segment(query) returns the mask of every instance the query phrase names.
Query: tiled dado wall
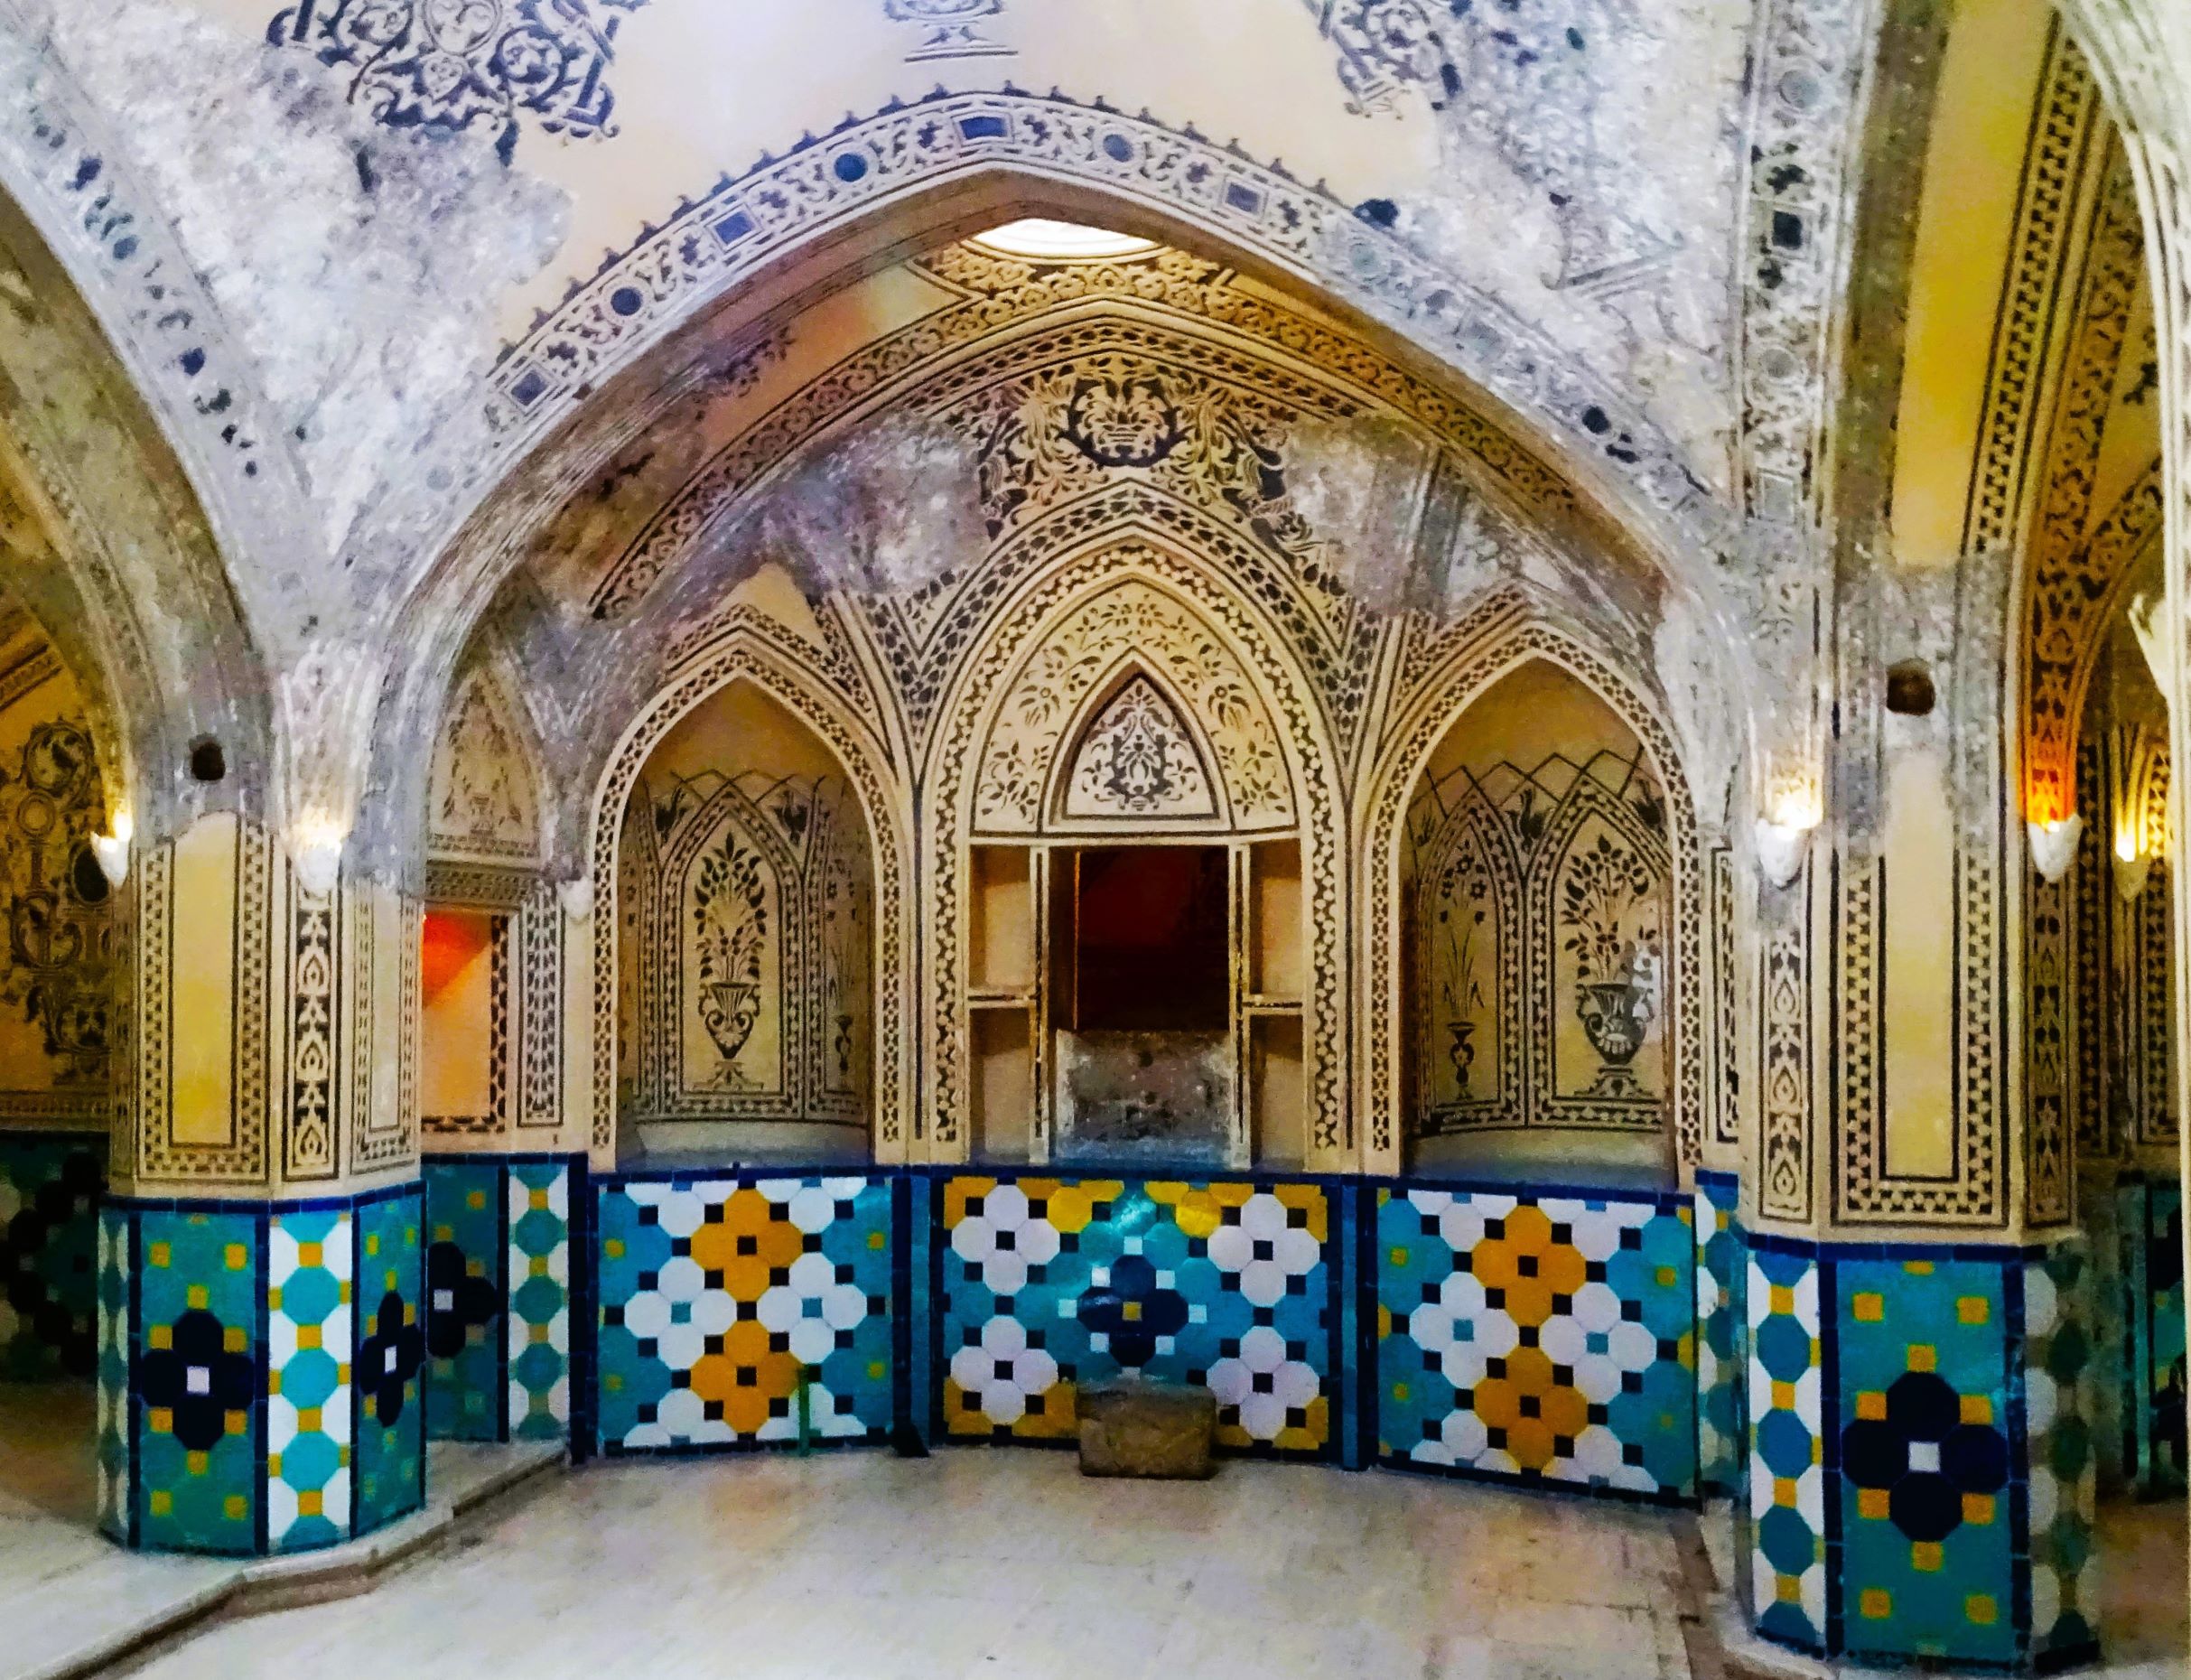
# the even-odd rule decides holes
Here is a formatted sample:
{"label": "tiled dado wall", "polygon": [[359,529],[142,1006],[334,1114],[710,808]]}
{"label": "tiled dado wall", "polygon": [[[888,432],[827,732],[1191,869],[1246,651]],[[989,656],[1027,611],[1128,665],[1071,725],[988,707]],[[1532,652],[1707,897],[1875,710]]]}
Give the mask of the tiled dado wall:
{"label": "tiled dado wall", "polygon": [[96,1363],[97,1307],[97,1207],[104,1187],[108,1144],[105,1134],[0,1130],[0,1382],[92,1377]]}
{"label": "tiled dado wall", "polygon": [[424,1501],[423,1196],[416,1183],[364,1196],[268,1206],[145,1200],[109,1202],[100,1215],[98,1241],[100,1510],[106,1531],[134,1546],[225,1554],[301,1551],[362,1535],[415,1509]]}
{"label": "tiled dado wall", "polygon": [[427,1233],[424,1263],[427,1433],[430,1438],[475,1441],[561,1440],[571,1421],[573,1181],[584,1181],[583,1157],[474,1155],[428,1157],[422,1165]]}
{"label": "tiled dado wall", "polygon": [[2092,1272],[2079,1245],[2048,1250],[1821,1246],[1752,1237],[1747,1260],[1748,1493],[1745,1542],[1752,1624],[1773,1639],[1821,1656],[2053,1667],[2091,1656],[2097,1641],[2093,1531],[2094,1492]]}
{"label": "tiled dado wall", "polygon": [[[1220,1444],[1233,1451],[1469,1473],[1679,1501],[1699,1495],[1699,1204],[1711,1209],[1711,1232],[1731,1230],[1723,1210],[1689,1196],[1385,1187],[1296,1178],[1167,1180],[956,1171],[833,1177],[691,1173],[600,1179],[592,1201],[599,1263],[594,1381],[580,1383],[580,1448],[616,1453],[889,1439],[900,1428],[940,1441],[1069,1442],[1077,1387],[1128,1372],[1208,1386],[1218,1399]],[[1705,1308],[1724,1342],[1731,1287]]]}
{"label": "tiled dado wall", "polygon": [[2113,1187],[2113,1253],[2102,1256],[2102,1337],[2121,1379],[2107,1417],[2116,1432],[2105,1446],[2122,1480],[2142,1496],[2180,1496],[2186,1485],[2186,1355],[2182,1190],[2179,1180],[2124,1177]]}

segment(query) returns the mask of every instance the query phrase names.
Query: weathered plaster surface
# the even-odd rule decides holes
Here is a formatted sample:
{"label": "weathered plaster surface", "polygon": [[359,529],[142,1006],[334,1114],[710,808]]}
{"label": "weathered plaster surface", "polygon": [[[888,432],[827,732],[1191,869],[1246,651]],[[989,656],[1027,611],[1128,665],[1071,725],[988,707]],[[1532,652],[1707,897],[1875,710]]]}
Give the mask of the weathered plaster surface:
{"label": "weathered plaster surface", "polygon": [[264,390],[280,413],[310,481],[319,549],[333,555],[379,487],[400,470],[421,470],[409,446],[468,391],[479,370],[501,295],[539,268],[561,242],[567,207],[563,193],[497,160],[489,138],[382,127],[345,101],[334,79],[307,55],[271,52],[262,41],[159,0],[28,0],[51,51],[102,108],[126,117],[115,132],[132,165],[152,184],[192,262],[256,360]]}

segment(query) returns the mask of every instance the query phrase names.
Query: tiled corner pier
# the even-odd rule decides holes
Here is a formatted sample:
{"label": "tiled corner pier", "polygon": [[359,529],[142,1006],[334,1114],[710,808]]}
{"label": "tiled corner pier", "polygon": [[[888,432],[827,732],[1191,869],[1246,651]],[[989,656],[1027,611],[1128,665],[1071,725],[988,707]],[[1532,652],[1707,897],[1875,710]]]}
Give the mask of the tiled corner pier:
{"label": "tiled corner pier", "polygon": [[1131,1370],[1212,1389],[1228,1451],[1487,1479],[1673,1506],[1733,1495],[1748,1609],[1761,1636],[1820,1657],[2043,1669],[2093,1654],[2093,1283],[2083,1250],[1804,1244],[1741,1230],[1733,1179],[1706,1172],[1692,1191],[1263,1175],[1124,1176],[1008,1170],[589,1171],[582,1157],[431,1159],[420,1182],[345,1201],[228,1209],[217,1204],[110,1202],[98,1242],[104,1514],[111,1533],[143,1547],[243,1552],[306,1549],[364,1533],[418,1504],[424,1438],[570,1437],[575,1457],[872,1443],[1069,1443],[1077,1386]]}

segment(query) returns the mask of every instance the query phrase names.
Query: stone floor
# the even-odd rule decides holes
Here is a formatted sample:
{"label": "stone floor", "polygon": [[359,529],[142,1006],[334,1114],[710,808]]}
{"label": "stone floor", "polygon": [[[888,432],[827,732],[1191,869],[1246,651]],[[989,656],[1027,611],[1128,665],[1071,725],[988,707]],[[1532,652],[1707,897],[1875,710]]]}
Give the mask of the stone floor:
{"label": "stone floor", "polygon": [[368,1597],[217,1627],[142,1670],[151,1680],[217,1680],[276,1672],[328,1680],[430,1680],[519,1672],[527,1680],[726,1672],[761,1680],[943,1680],[964,1675],[1119,1680],[1127,1676],[1466,1680],[1651,1680],[1685,1676],[1677,1529],[1664,1513],[1401,1477],[1233,1462],[1212,1483],[1142,1484],[1083,1480],[1068,1455],[962,1449],[915,1462],[867,1454],[598,1466],[556,1485],[459,1548],[424,1559]]}
{"label": "stone floor", "polygon": [[2186,1520],[2191,1506],[2180,1499],[2156,1503],[2102,1507],[2100,1522],[2103,1602],[2102,1625],[2106,1651],[2105,1680],[2181,1680],[2191,1672],[2191,1596],[2186,1595]]}
{"label": "stone floor", "polygon": [[184,1625],[230,1601],[240,1589],[267,1590],[312,1573],[367,1564],[448,1530],[456,1512],[562,1456],[556,1447],[434,1442],[427,1457],[430,1509],[352,1545],[276,1562],[185,1558],[127,1553],[95,1533],[94,1405],[83,1385],[0,1386],[0,1680],[41,1680],[76,1674],[163,1630]]}

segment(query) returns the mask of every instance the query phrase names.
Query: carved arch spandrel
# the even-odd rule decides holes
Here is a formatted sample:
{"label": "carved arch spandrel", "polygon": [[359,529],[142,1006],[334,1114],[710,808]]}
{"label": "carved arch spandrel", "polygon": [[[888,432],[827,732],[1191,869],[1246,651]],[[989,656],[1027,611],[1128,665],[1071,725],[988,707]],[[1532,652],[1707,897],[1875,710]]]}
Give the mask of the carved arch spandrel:
{"label": "carved arch spandrel", "polygon": [[458,677],[436,736],[429,777],[428,859],[537,867],[546,863],[543,823],[543,782],[537,737],[517,686],[496,660],[479,662]]}
{"label": "carved arch spandrel", "polygon": [[872,1149],[879,1162],[902,1162],[917,1132],[914,1020],[914,861],[910,792],[892,770],[889,751],[877,731],[819,678],[748,631],[741,630],[696,655],[644,706],[612,753],[594,795],[590,837],[592,873],[597,898],[592,918],[594,947],[593,1153],[597,1163],[612,1161],[616,1145],[620,911],[617,845],[633,786],[654,748],[686,715],[708,697],[735,681],[750,681],[806,725],[834,752],[854,792],[872,850],[875,886]]}
{"label": "carved arch spandrel", "polygon": [[967,919],[963,901],[979,770],[965,743],[984,740],[1022,662],[1050,630],[1108,593],[1128,584],[1170,602],[1254,680],[1274,723],[1301,835],[1311,975],[1303,1022],[1310,1068],[1310,1115],[1312,1160],[1329,1166],[1353,1163],[1355,1144],[1347,1106],[1347,945],[1340,910],[1347,895],[1345,810],[1327,722],[1312,686],[1279,625],[1225,573],[1184,551],[1174,536],[1130,519],[1094,533],[1043,560],[995,609],[953,677],[932,740],[922,789],[923,949],[928,954],[927,1041],[930,1050],[924,1108],[935,1117],[932,1147],[940,1160],[965,1151],[969,1081],[965,988]]}
{"label": "carved arch spandrel", "polygon": [[1377,753],[1357,822],[1361,854],[1357,924],[1363,957],[1357,982],[1365,1171],[1395,1174],[1403,1167],[1404,1003],[1400,951],[1405,935],[1401,873],[1404,814],[1431,755],[1454,723],[1498,680],[1531,661],[1543,660],[1566,671],[1606,705],[1636,735],[1665,797],[1671,829],[1673,899],[1667,993],[1672,1001],[1668,1050],[1676,1158],[1686,1174],[1702,1161],[1703,1138],[1703,935],[1702,863],[1694,804],[1674,734],[1647,692],[1574,636],[1543,621],[1514,619],[1512,598],[1495,593],[1445,638],[1448,651],[1423,673]]}

